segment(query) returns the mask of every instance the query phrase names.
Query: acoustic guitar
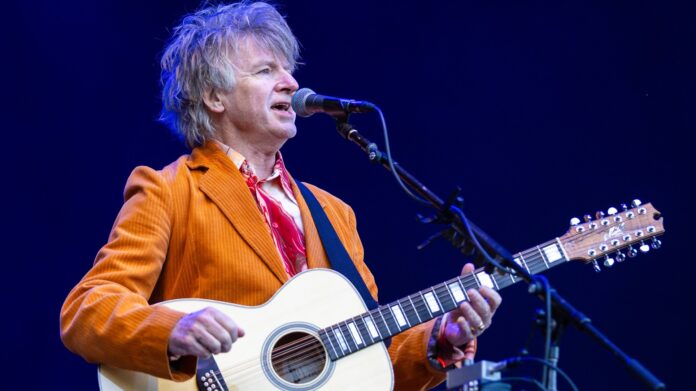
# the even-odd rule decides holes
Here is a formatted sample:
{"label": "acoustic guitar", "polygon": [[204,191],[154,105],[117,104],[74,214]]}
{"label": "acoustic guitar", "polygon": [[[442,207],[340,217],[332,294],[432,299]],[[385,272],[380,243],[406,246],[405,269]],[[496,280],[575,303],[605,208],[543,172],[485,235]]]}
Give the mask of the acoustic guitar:
{"label": "acoustic guitar", "polygon": [[[468,299],[466,290],[486,286],[498,291],[520,280],[512,273],[486,273],[482,268],[368,311],[357,291],[347,279],[335,271],[324,269],[313,269],[299,274],[287,282],[266,304],[251,307],[200,299],[182,299],[158,303],[187,314],[210,306],[218,309],[243,326],[247,334],[235,342],[230,352],[198,360],[197,375],[188,381],[178,383],[142,373],[105,366],[99,367],[99,383],[101,390],[233,390],[237,391],[276,390],[300,391],[311,390],[392,390],[394,382],[390,359],[383,341],[414,326],[444,314]],[[514,260],[532,275],[573,260],[591,263],[597,268],[600,261],[607,267],[660,245],[658,238],[664,231],[662,215],[650,205],[634,202],[632,209],[625,206],[621,212],[611,207],[606,216],[599,214],[595,220],[586,215],[584,223],[574,218],[569,229],[564,235],[514,255]]]}

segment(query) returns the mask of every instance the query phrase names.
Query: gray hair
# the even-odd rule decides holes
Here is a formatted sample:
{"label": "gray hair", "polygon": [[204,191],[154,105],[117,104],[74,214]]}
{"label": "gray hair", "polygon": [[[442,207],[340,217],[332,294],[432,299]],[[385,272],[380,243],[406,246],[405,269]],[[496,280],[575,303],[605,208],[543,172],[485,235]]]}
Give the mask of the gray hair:
{"label": "gray hair", "polygon": [[203,100],[204,94],[212,89],[229,90],[235,86],[235,68],[230,60],[238,51],[239,46],[245,38],[250,38],[261,47],[274,53],[288,62],[293,70],[299,58],[299,45],[282,15],[272,6],[263,2],[252,2],[245,0],[234,4],[208,6],[184,17],[179,26],[175,27],[172,37],[161,58],[162,110],[159,118],[185,141],[186,145],[191,148],[201,145],[215,134],[215,129]]}

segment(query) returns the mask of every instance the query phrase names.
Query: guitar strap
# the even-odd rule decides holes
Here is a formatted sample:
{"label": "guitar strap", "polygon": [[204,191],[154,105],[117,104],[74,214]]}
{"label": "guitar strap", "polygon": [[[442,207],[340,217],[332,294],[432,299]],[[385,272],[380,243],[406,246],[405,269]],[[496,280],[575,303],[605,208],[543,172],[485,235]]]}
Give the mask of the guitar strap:
{"label": "guitar strap", "polygon": [[348,278],[360,293],[365,304],[371,310],[377,308],[378,304],[373,298],[351,259],[337,235],[326,214],[316,198],[306,186],[297,180],[296,183],[309,208],[326,253],[332,268]]}

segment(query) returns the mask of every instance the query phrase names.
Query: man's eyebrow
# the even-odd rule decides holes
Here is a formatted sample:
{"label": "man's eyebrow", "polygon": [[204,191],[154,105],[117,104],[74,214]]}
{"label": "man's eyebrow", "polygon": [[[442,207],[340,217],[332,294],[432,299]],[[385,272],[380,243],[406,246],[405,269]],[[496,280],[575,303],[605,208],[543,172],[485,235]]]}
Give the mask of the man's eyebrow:
{"label": "man's eyebrow", "polygon": [[275,60],[271,59],[262,59],[252,63],[252,68],[256,68],[264,66],[269,66],[271,67],[280,65]]}
{"label": "man's eyebrow", "polygon": [[284,61],[279,60],[281,59],[269,58],[262,58],[251,64],[251,68],[257,68],[265,66],[273,67],[282,68],[286,70],[294,70],[295,68],[291,63]]}

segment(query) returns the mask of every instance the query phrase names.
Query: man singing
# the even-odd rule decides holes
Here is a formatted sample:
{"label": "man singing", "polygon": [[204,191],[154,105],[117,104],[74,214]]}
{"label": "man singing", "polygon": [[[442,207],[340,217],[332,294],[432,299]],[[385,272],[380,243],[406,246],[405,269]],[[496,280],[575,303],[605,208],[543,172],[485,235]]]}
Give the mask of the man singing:
{"label": "man singing", "polygon": [[[99,251],[93,266],[68,296],[61,311],[61,336],[66,346],[89,361],[178,381],[188,380],[196,374],[197,359],[228,352],[239,338],[249,337],[256,330],[212,307],[186,314],[156,303],[179,298],[202,298],[250,306],[264,304],[292,277],[308,269],[331,267],[306,202],[284,164],[279,148],[296,134],[295,115],[289,103],[299,86],[292,74],[299,56],[298,43],[283,17],[272,6],[261,2],[243,2],[234,4],[209,6],[185,17],[175,30],[162,58],[162,117],[185,141],[192,151],[160,170],[138,166],[127,180],[124,205],[117,217],[106,245]],[[420,390],[432,387],[444,380],[444,369],[474,355],[476,337],[491,325],[491,318],[502,300],[495,291],[485,288],[467,292],[470,300],[452,312],[394,336],[388,350],[394,368],[394,387],[398,390]],[[339,199],[312,185],[307,186],[318,200],[372,295],[377,298],[377,287],[365,262],[353,210]],[[370,390],[370,381],[356,373],[354,387]],[[298,299],[297,307],[311,306],[310,291],[305,299]],[[474,266],[466,265],[463,272],[470,273]]]}

